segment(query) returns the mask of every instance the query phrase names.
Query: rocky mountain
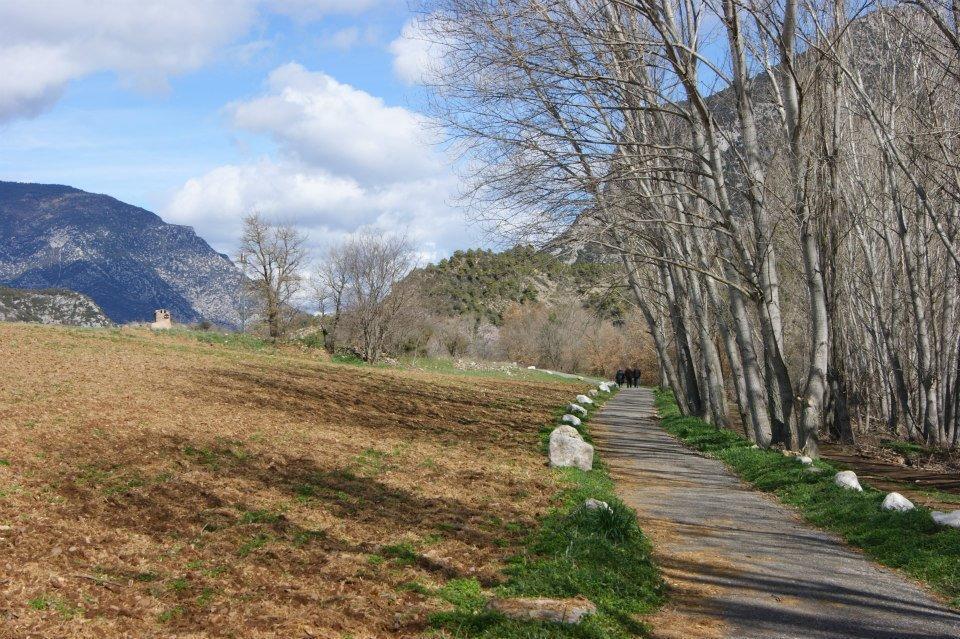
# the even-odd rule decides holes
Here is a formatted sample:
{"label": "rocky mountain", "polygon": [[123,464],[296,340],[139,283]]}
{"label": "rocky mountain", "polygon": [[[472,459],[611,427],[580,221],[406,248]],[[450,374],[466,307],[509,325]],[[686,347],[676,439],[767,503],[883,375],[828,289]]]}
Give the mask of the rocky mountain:
{"label": "rocky mountain", "polygon": [[106,327],[112,325],[111,321],[89,297],[73,291],[62,289],[31,290],[15,289],[0,286],[0,321],[13,322],[28,322],[86,327]]}
{"label": "rocky mountain", "polygon": [[89,296],[114,323],[152,320],[155,308],[168,308],[177,322],[206,321],[228,327],[238,324],[235,300],[242,276],[230,260],[213,249],[189,227],[168,224],[155,214],[104,195],[89,193],[69,186],[0,182],[0,284],[23,289],[68,289]]}

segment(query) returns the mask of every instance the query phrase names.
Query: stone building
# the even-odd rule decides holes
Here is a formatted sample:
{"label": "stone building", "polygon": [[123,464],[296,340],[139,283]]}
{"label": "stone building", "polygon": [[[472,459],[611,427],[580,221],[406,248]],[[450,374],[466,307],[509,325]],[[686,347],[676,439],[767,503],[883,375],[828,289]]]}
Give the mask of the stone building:
{"label": "stone building", "polygon": [[155,321],[150,325],[153,330],[163,330],[172,328],[172,320],[170,311],[166,309],[157,309],[155,312]]}

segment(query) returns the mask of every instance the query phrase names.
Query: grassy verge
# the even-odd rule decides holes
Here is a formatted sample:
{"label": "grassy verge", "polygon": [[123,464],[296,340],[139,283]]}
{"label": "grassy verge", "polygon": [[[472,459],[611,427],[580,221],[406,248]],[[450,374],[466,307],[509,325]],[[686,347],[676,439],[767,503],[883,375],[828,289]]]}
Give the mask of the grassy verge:
{"label": "grassy verge", "polygon": [[750,441],[731,431],[718,429],[698,419],[681,416],[670,391],[659,390],[656,399],[663,428],[686,444],[721,460],[758,489],[775,494],[781,501],[796,507],[811,523],[836,533],[879,563],[902,571],[946,597],[953,606],[960,607],[960,530],[935,525],[926,509],[919,507],[907,513],[885,511],[880,507],[885,494],[865,485],[863,494],[842,489],[832,483],[837,467],[819,460],[815,465],[823,472],[809,473],[795,458],[783,456],[780,452],[752,449]]}
{"label": "grassy verge", "polygon": [[[597,639],[609,639],[646,635],[646,628],[636,617],[656,608],[664,599],[663,582],[651,559],[649,542],[638,527],[635,513],[615,496],[613,482],[596,456],[593,470],[586,472],[576,469],[558,469],[564,487],[555,499],[555,507],[528,536],[520,552],[508,561],[507,581],[493,590],[493,594],[504,597],[586,597],[597,605],[598,613],[577,626],[546,623],[513,621],[484,609],[487,595],[476,580],[452,580],[435,593],[454,606],[453,610],[434,614],[431,621],[445,636],[498,639],[571,637]],[[591,497],[609,503],[611,510],[588,510],[581,507],[584,500]],[[565,411],[559,410],[554,423],[545,425],[541,431],[542,448],[546,451],[550,434]],[[591,441],[586,424],[601,404],[602,399],[594,404],[578,429],[586,440]]]}

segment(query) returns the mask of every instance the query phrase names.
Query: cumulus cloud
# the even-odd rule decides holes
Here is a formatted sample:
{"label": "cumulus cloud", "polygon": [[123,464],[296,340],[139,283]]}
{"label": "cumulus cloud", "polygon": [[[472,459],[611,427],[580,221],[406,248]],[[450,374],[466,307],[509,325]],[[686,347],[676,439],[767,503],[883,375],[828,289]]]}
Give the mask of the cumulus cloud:
{"label": "cumulus cloud", "polygon": [[435,257],[472,241],[461,212],[450,205],[457,192],[457,181],[444,155],[432,145],[427,118],[405,108],[387,105],[383,100],[322,73],[310,71],[292,62],[273,71],[266,80],[264,94],[229,105],[226,110],[231,124],[239,129],[269,136],[277,145],[277,155],[252,162],[219,167],[187,182],[173,197],[163,214],[172,221],[192,225],[220,250],[228,250],[238,236],[242,215],[254,210],[298,225],[319,245],[361,229],[408,233],[424,254]]}
{"label": "cumulus cloud", "polygon": [[294,224],[309,235],[314,245],[319,246],[346,236],[361,229],[407,233],[423,253],[435,259],[453,248],[475,241],[458,210],[448,205],[457,188],[453,175],[445,174],[388,184],[364,185],[351,178],[334,176],[318,168],[294,162],[265,158],[253,163],[223,166],[190,180],[177,192],[164,211],[164,217],[169,221],[194,226],[200,234],[219,250],[230,253],[240,232],[242,217],[248,212],[259,211],[271,218]]}
{"label": "cumulus cloud", "polygon": [[439,159],[430,144],[429,121],[421,115],[401,107],[388,106],[379,98],[336,80],[323,73],[309,71],[299,64],[290,63],[273,71],[268,78],[266,94],[228,107],[235,127],[271,136],[285,154],[338,175],[351,175],[363,182],[406,180],[435,173],[439,168]]}
{"label": "cumulus cloud", "polygon": [[393,62],[393,67],[395,75],[404,82],[411,85],[422,84],[428,84],[437,72],[443,58],[443,44],[437,40],[437,36],[430,32],[429,23],[423,18],[417,17],[407,21],[398,37],[390,43],[389,48],[394,57]]}
{"label": "cumulus cloud", "polygon": [[217,53],[247,34],[263,12],[270,11],[298,19],[311,20],[335,13],[358,13],[390,0],[118,0],[88,2],[78,0],[0,1],[0,118],[0,122],[17,118],[34,116],[54,104],[70,81],[103,71],[115,73],[124,85],[143,91],[160,92],[166,90],[168,78],[197,69],[212,59]]}
{"label": "cumulus cloud", "polygon": [[35,115],[54,103],[70,80],[103,70],[114,71],[126,85],[150,91],[163,90],[169,76],[196,69],[209,59],[216,49],[231,42],[247,31],[256,14],[254,0],[157,0],[132,3],[125,0],[107,0],[91,3],[62,0],[43,2],[0,2],[0,69],[0,120]]}

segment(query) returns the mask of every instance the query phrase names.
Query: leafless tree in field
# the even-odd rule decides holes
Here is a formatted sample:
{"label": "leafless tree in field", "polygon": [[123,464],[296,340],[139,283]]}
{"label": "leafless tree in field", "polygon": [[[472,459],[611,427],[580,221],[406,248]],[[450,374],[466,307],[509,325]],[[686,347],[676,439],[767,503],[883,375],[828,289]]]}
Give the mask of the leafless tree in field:
{"label": "leafless tree in field", "polygon": [[380,236],[361,232],[328,250],[317,271],[321,302],[331,314],[331,325],[327,328],[331,350],[338,333],[346,331],[348,340],[355,346],[365,361],[374,362],[380,357],[385,344],[397,327],[402,315],[410,306],[416,292],[404,279],[415,265],[415,258],[408,240],[401,236]]}
{"label": "leafless tree in field", "polygon": [[305,244],[307,238],[292,226],[270,222],[257,213],[252,213],[244,219],[237,264],[245,276],[250,296],[260,308],[259,314],[266,323],[269,335],[273,339],[280,339],[285,333],[294,309],[292,302],[300,288],[308,254]]}

